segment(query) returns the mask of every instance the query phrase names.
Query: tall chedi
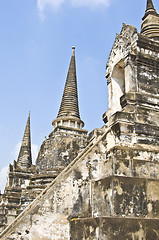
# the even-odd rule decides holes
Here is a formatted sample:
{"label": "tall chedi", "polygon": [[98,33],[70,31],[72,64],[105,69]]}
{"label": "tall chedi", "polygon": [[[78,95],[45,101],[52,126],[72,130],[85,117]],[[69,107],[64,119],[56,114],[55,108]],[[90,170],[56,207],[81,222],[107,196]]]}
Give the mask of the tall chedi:
{"label": "tall chedi", "polygon": [[46,140],[42,143],[36,162],[36,166],[32,165],[31,146],[30,121],[30,112],[29,114],[24,133],[22,142],[17,161],[14,161],[14,165],[10,164],[9,169],[8,178],[4,194],[0,196],[0,232],[13,222],[17,215],[24,210],[27,205],[35,199],[44,188],[71,162],[87,144],[87,131],[82,129],[84,127],[84,123],[80,118],[78,100],[75,55],[75,48],[72,46],[72,54],[63,95],[60,107],[57,117],[53,122],[54,129]]}
{"label": "tall chedi", "polygon": [[30,127],[30,111],[29,114],[26,126],[24,133],[24,134],[20,150],[17,162],[20,167],[25,168],[30,168],[32,164],[31,148],[31,144]]}
{"label": "tall chedi", "polygon": [[8,173],[7,182],[4,192],[5,193],[0,196],[1,197],[0,202],[0,232],[15,219],[15,218],[21,211],[22,200],[23,190],[26,189],[29,184],[30,178],[32,175],[34,171],[34,166],[32,165],[31,148],[31,144],[30,123],[30,111],[29,114],[24,133],[23,138],[20,149],[17,161],[15,159],[13,165],[11,164],[9,165],[9,169]]}
{"label": "tall chedi", "polygon": [[[31,147],[31,141],[30,122],[30,111],[29,113],[25,129],[21,145],[17,161],[14,160],[14,161],[13,165],[10,164],[9,168],[9,172],[7,184],[6,188],[15,187],[20,187],[23,185],[25,185],[25,183],[29,177],[33,170],[32,160]],[[18,174],[15,173],[17,172]]]}
{"label": "tall chedi", "polygon": [[52,123],[54,128],[47,139],[42,143],[38,156],[36,163],[36,168],[38,173],[46,172],[50,172],[52,176],[57,176],[78,154],[81,150],[87,143],[87,131],[82,129],[84,126],[84,122],[81,120],[79,112],[78,96],[77,85],[76,68],[75,55],[75,47],[72,47],[72,54],[68,72],[65,85],[62,99],[59,111],[56,119]]}
{"label": "tall chedi", "polygon": [[84,124],[84,123],[80,118],[78,102],[77,82],[76,76],[76,72],[75,53],[75,47],[72,47],[72,55],[68,72],[64,90],[62,99],[60,107],[57,118],[53,121],[53,126],[56,127],[59,125],[62,126],[67,126],[72,128],[81,129],[83,128]]}
{"label": "tall chedi", "polygon": [[[1,240],[20,239],[33,239],[96,240],[159,240],[159,234],[159,60],[158,23],[153,21],[156,15],[152,1],[147,0],[146,21],[142,24],[141,33],[138,33],[136,28],[130,25],[123,24],[122,30],[116,37],[106,65],[106,75],[108,86],[108,98],[109,108],[103,116],[105,124],[102,128],[93,133],[89,143],[86,147],[59,175],[21,214],[0,236]],[[71,106],[67,104],[69,88],[66,84],[59,114],[53,123],[55,126],[53,131],[41,147],[37,162],[39,172],[59,169],[69,163],[79,147],[81,138],[85,134],[78,124],[80,120],[77,109],[77,103],[70,112]],[[68,74],[68,81],[72,75]],[[144,31],[144,24],[147,25]]]}

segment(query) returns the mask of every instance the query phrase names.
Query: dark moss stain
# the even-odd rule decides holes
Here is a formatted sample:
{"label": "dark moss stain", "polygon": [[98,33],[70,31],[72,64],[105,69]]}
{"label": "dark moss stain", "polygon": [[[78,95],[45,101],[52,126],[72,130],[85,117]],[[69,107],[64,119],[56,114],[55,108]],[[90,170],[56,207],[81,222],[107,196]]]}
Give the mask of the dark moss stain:
{"label": "dark moss stain", "polygon": [[72,171],[74,172],[74,178],[77,180],[82,179],[82,175],[80,171],[76,170]]}
{"label": "dark moss stain", "polygon": [[29,230],[25,230],[26,234],[29,234]]}
{"label": "dark moss stain", "polygon": [[155,200],[157,201],[151,202],[153,210],[153,214],[157,216],[159,215],[159,200]]}
{"label": "dark moss stain", "polygon": [[152,231],[151,229],[147,231],[146,235],[146,239],[149,240],[158,240],[159,239],[159,235],[153,230]]}
{"label": "dark moss stain", "polygon": [[[83,239],[96,240],[130,240],[158,240],[159,238],[159,220],[140,220],[136,219],[114,218],[106,218],[103,217],[101,218],[81,219],[73,221],[70,222],[70,230],[71,237],[70,235],[70,240],[79,240]],[[97,230],[98,227],[98,232]],[[135,239],[134,237],[135,234]]]}
{"label": "dark moss stain", "polygon": [[[147,207],[146,188],[146,184],[144,181],[140,181],[136,179],[124,178],[122,180],[121,179],[119,184],[118,181],[114,180],[114,186],[117,190],[119,185],[122,189],[122,194],[118,194],[118,190],[116,193],[114,200],[114,208],[117,215],[123,214],[127,215],[142,216],[147,216],[148,210],[147,212]],[[133,208],[133,213],[132,211]]]}
{"label": "dark moss stain", "polygon": [[72,210],[73,214],[74,215],[75,215],[79,213],[80,212],[81,212],[83,201],[83,199],[80,193],[78,196],[78,200],[77,198],[76,202],[73,207],[73,212]]}
{"label": "dark moss stain", "polygon": [[[96,231],[99,226],[100,222],[99,219],[95,219],[81,220],[80,219],[76,221],[71,221],[70,224],[70,240],[78,240],[85,239],[94,240],[98,240],[101,238],[97,238],[97,231]],[[90,229],[91,226],[91,231]]]}

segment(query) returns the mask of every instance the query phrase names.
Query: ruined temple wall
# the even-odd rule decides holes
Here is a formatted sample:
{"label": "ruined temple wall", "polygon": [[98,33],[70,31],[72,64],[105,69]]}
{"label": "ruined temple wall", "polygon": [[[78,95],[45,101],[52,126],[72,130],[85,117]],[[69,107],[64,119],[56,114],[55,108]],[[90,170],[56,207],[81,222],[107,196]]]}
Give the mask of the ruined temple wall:
{"label": "ruined temple wall", "polygon": [[[153,75],[152,69],[155,69],[156,58],[157,54],[152,56],[155,60],[152,67],[151,61],[152,57],[151,51],[157,51],[158,43],[153,42],[145,37],[140,36],[135,28],[124,24],[121,34],[117,36],[108,61],[107,67],[107,71],[109,98],[109,109],[104,118],[106,124],[97,134],[93,133],[89,144],[61,173],[17,218],[1,235],[1,240],[19,240],[23,238],[26,240],[49,239],[75,239],[79,240],[84,239],[114,239],[156,239],[159,235],[159,149],[159,114],[158,110],[159,104],[159,99],[156,90],[156,82],[158,84],[158,77],[157,72]],[[51,159],[49,155],[53,146],[50,139],[46,140],[40,151],[39,158],[39,166],[44,167],[40,159]],[[66,147],[64,143],[64,149],[61,150],[65,153]],[[143,61],[148,58],[148,64]],[[120,71],[120,77],[118,78],[118,71]],[[149,51],[141,49],[145,49],[148,47]],[[52,167],[49,162],[48,167]]]}
{"label": "ruined temple wall", "polygon": [[58,172],[58,168],[64,169],[79,153],[87,144],[87,131],[85,130],[72,129],[65,127],[57,127],[42,144],[36,161],[36,168],[37,172],[44,171],[50,171],[56,169],[57,169]]}
{"label": "ruined temple wall", "polygon": [[[86,217],[91,216],[91,202],[91,191],[90,178],[94,177],[99,180],[99,166],[98,162],[103,160],[101,156],[103,155],[102,149],[105,150],[104,146],[100,143],[100,147],[92,145],[92,149],[89,145],[87,151],[79,160],[77,159],[74,165],[70,166],[59,175],[52,184],[52,186],[47,187],[45,191],[26,208],[22,214],[16,220],[11,227],[11,232],[9,234],[11,238],[9,239],[20,239],[21,236],[25,236],[27,240],[28,238],[37,239],[41,231],[40,230],[41,226],[43,229],[43,234],[40,236],[44,239],[51,239],[52,234],[56,235],[56,230],[57,226],[61,226],[60,232],[64,232],[63,228],[66,229],[69,223],[69,219],[80,217]],[[96,164],[96,169],[94,165],[93,173],[90,169],[92,163]],[[57,223],[64,220],[65,224],[59,225]],[[65,239],[68,239],[68,234],[64,233]],[[4,235],[4,239],[8,239],[6,235]],[[49,234],[48,231],[48,226],[50,226],[49,229]],[[36,234],[34,233],[36,228]],[[57,237],[56,239],[61,239]]]}
{"label": "ruined temple wall", "polygon": [[133,218],[119,218],[115,217],[111,218],[106,217],[102,217],[100,218],[78,219],[70,223],[70,228],[71,232],[70,236],[70,240],[75,240],[73,239],[82,240],[93,240],[97,239],[104,240],[120,240],[118,239],[127,240],[137,239],[140,240],[157,240],[159,237],[159,221],[155,218],[152,222],[152,219],[148,219],[146,220],[142,218],[137,218],[139,219]]}
{"label": "ruined temple wall", "polygon": [[[90,144],[85,150],[79,159],[75,159],[54,181],[31,205],[26,208],[22,215],[17,218],[12,226],[8,230],[7,234],[1,239],[21,239],[20,236],[26,239],[38,240],[39,236],[43,239],[60,239],[62,235],[64,239],[70,239],[70,225],[77,219],[81,219],[89,218],[122,216],[125,217],[134,217],[159,218],[159,212],[158,202],[159,196],[156,195],[159,189],[158,178],[159,170],[158,166],[159,158],[159,150],[152,151],[151,146],[147,146],[147,149],[141,146],[131,148],[127,146],[118,146],[108,149],[108,142],[114,144],[118,137],[112,133],[111,129],[107,129],[103,136],[95,140],[93,145]],[[112,136],[112,141],[110,138],[110,133]],[[154,189],[152,193],[151,187]]]}

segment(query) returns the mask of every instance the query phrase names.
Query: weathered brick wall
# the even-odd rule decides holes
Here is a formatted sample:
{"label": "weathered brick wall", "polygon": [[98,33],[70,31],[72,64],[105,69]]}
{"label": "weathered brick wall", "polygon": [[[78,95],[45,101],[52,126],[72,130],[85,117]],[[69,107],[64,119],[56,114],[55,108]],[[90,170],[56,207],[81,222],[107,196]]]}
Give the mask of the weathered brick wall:
{"label": "weathered brick wall", "polygon": [[[158,43],[154,43],[146,38],[141,36],[134,27],[130,26],[124,25],[120,35],[118,35],[110,55],[107,66],[108,88],[109,94],[110,108],[104,116],[106,124],[102,129],[92,132],[89,144],[58,176],[18,217],[1,235],[1,240],[22,239],[28,240],[47,239],[75,239],[79,240],[110,239],[124,239],[122,240],[133,239],[153,240],[159,238],[159,158],[159,97],[155,91],[156,81],[158,85],[158,76],[154,75],[151,79],[155,80],[155,83],[150,83],[150,88],[144,85],[144,81],[148,81],[149,76],[151,72],[149,67],[147,75],[144,72],[145,61],[144,60],[141,67],[139,62],[142,53],[145,60],[145,53],[156,61],[157,51],[155,56],[150,51],[142,50],[147,44],[153,52]],[[124,91],[122,96],[117,95],[120,105],[115,110],[115,105],[111,105],[112,97],[112,92],[115,88],[111,81],[121,82],[112,78],[112,72],[121,59],[124,64],[125,72],[124,76],[125,86]],[[37,164],[43,170],[44,163],[42,157],[47,160],[46,169],[52,167],[51,163],[56,156],[52,154],[51,135],[49,140],[46,140],[40,151]],[[68,154],[68,147],[69,141],[66,140],[60,152],[63,160],[68,156],[68,162],[72,156]],[[71,151],[76,151],[76,148],[72,148]],[[123,68],[123,64],[119,66]]]}
{"label": "weathered brick wall", "polygon": [[56,169],[60,168],[64,169],[78,154],[87,144],[87,131],[85,130],[72,129],[63,127],[57,127],[57,129],[50,134],[48,138],[42,143],[36,162],[36,170],[39,171],[51,171],[52,169]]}

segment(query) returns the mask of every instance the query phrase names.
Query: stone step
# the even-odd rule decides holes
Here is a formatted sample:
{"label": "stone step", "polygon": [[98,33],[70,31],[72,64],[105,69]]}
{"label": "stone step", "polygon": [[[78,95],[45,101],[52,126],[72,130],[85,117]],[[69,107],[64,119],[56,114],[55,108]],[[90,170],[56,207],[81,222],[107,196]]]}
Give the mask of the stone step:
{"label": "stone step", "polygon": [[155,240],[159,239],[158,237],[159,229],[159,219],[145,218],[136,218],[114,217],[96,217],[94,218],[75,218],[71,219],[70,224],[70,238],[68,238],[72,240],[75,239],[87,239],[91,240],[100,239],[105,239],[109,240],[118,239],[134,239],[134,235],[136,240],[137,239],[144,239],[151,240],[149,239]]}
{"label": "stone step", "polygon": [[45,189],[47,187],[44,185],[31,185],[27,186],[27,189]]}
{"label": "stone step", "polygon": [[47,185],[53,181],[55,179],[48,179],[46,180],[38,180],[37,182],[37,180],[31,183],[33,184],[30,185],[36,185],[34,186],[39,185]]}

